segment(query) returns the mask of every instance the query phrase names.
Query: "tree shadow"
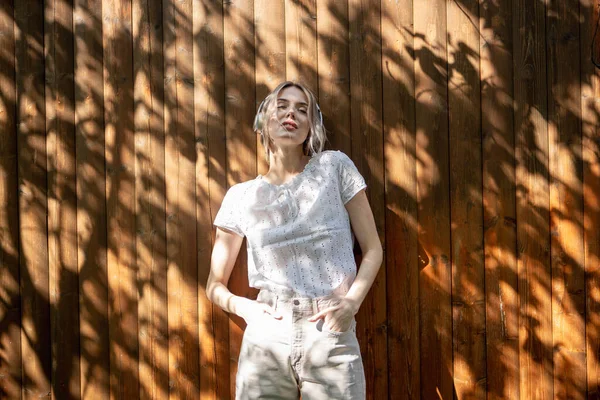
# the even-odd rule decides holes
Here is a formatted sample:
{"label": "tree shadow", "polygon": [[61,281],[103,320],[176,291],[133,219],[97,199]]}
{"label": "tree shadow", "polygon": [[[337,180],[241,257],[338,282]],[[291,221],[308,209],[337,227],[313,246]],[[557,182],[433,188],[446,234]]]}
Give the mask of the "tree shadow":
{"label": "tree shadow", "polygon": [[[296,38],[293,49],[272,38],[286,31],[284,20],[262,27],[251,3],[187,0],[182,2],[55,0],[46,3],[7,1],[0,5],[0,194],[0,397],[52,395],[58,398],[121,397],[163,398],[168,395],[230,397],[244,323],[212,306],[204,295],[214,232],[211,223],[228,186],[254,177],[266,164],[250,125],[258,102],[287,74],[314,84],[331,137],[328,146],[350,155],[368,183],[368,194],[386,254],[385,264],[357,319],[371,398],[489,397],[505,398],[547,396],[598,397],[595,373],[600,345],[598,280],[598,140],[597,73],[587,54],[599,47],[592,42],[598,9],[586,0],[514,2],[455,0],[427,9],[418,4],[384,1],[375,6],[331,1],[294,3],[298,28],[315,34]],[[235,293],[251,297],[242,250],[230,285]],[[297,57],[303,49],[317,55],[318,63]],[[270,81],[263,72],[273,67]]]}

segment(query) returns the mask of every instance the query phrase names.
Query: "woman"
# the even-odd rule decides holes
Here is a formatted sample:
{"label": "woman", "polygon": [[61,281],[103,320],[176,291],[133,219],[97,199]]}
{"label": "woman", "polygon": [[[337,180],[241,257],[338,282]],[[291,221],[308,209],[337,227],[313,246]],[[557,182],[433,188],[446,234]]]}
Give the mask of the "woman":
{"label": "woman", "polygon": [[[269,167],[268,174],[230,187],[213,224],[217,227],[207,287],[208,298],[226,311],[241,316],[247,323],[240,353],[236,383],[236,399],[257,399],[262,398],[295,399],[365,399],[365,383],[363,366],[355,331],[355,316],[374,280],[382,261],[382,250],[371,210],[364,190],[367,185],[349,157],[338,151],[323,151],[325,132],[321,113],[314,96],[304,85],[292,82],[284,82],[265,98],[256,115],[254,129],[261,137]],[[249,285],[261,290],[256,301],[233,295],[226,287],[244,236],[247,240]],[[354,256],[352,229],[361,247],[364,256],[357,274]]]}

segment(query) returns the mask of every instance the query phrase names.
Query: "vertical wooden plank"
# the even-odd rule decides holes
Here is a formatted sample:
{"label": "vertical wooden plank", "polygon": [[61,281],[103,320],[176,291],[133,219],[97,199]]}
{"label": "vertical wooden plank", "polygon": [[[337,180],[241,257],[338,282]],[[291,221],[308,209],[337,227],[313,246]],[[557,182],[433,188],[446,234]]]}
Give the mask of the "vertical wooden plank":
{"label": "vertical wooden plank", "polygon": [[108,323],[107,240],[106,202],[104,116],[102,3],[97,0],[75,0],[74,24],[75,38],[75,102],[76,154],[77,216],[77,232],[79,287],[81,398],[109,398],[109,362],[110,357]]}
{"label": "vertical wooden plank", "polygon": [[519,397],[518,298],[517,265],[515,244],[516,237],[515,185],[513,111],[512,9],[510,0],[493,3],[480,0],[480,11],[481,96],[483,183],[485,269],[487,384],[488,399],[515,399]]}
{"label": "vertical wooden plank", "polygon": [[49,284],[51,311],[52,380],[52,398],[80,398],[78,285],[77,262],[77,242],[75,153],[73,57],[73,9],[71,1],[51,0],[46,3],[45,16],[45,29],[46,119],[48,178],[48,226]]}
{"label": "vertical wooden plank", "polygon": [[323,0],[317,2],[317,42],[318,90],[319,102],[328,134],[328,140],[327,147],[343,151],[346,154],[351,154],[350,103],[350,75],[348,1]]}
{"label": "vertical wooden plank", "polygon": [[0,348],[4,349],[0,357],[0,397],[7,398],[20,399],[22,370],[21,365],[20,320],[19,255],[19,226],[18,215],[19,209],[17,163],[17,128],[15,118],[16,99],[14,21],[13,1],[4,1],[0,6],[0,200],[0,320],[3,327],[0,332]]}
{"label": "vertical wooden plank", "polygon": [[585,286],[586,310],[586,339],[587,399],[600,399],[600,221],[600,86],[600,72],[598,68],[600,49],[600,37],[598,31],[598,27],[600,15],[600,6],[596,1],[588,0],[580,1],[581,84],[582,98],[581,102],[582,112],[582,156],[583,160],[584,240]]}
{"label": "vertical wooden plank", "polygon": [[21,304],[22,319],[21,340],[23,371],[22,398],[33,398],[50,393],[51,366],[50,337],[50,317],[48,283],[47,188],[44,81],[43,34],[44,20],[42,3],[31,0],[15,2],[15,17],[16,91],[17,100],[16,111],[17,126],[19,195],[20,269]]}
{"label": "vertical wooden plank", "polygon": [[169,365],[170,398],[178,399],[199,398],[199,392],[198,286],[197,246],[197,235],[195,219],[196,215],[196,178],[195,174],[196,162],[196,155],[194,131],[193,42],[192,0],[176,1],[170,0],[163,2],[165,71],[165,116],[166,148],[167,240],[168,269],[167,276],[168,285]]}
{"label": "vertical wooden plank", "polygon": [[417,185],[419,258],[420,274],[419,280],[421,377],[421,395],[423,399],[436,398],[450,399],[453,395],[452,370],[452,344],[450,226],[449,191],[447,70],[446,37],[446,2],[442,0],[430,1],[418,0],[414,2],[415,52],[416,63],[415,68]]}
{"label": "vertical wooden plank", "polygon": [[[363,175],[368,186],[368,196],[381,242],[385,243],[384,157],[383,150],[382,105],[381,49],[381,6],[358,0],[349,1],[349,33],[351,38],[349,43],[351,88],[351,119],[352,157],[357,167]],[[367,297],[363,303],[357,318],[358,324],[357,333],[361,346],[366,376],[368,399],[384,399],[388,397],[387,345],[386,322],[386,278],[385,259],[379,273]]]}
{"label": "vertical wooden plank", "polygon": [[[251,179],[256,178],[256,139],[252,130],[252,123],[255,113],[255,100],[251,97],[255,91],[254,6],[254,1],[232,0],[224,3],[223,11],[224,15],[225,121],[227,188],[222,188],[218,196],[223,196],[226,189],[234,184]],[[234,398],[235,386],[235,377],[242,337],[243,320],[231,315],[229,324],[230,368],[230,397]],[[234,294],[247,297],[256,296],[256,291],[248,288],[246,251],[241,251],[230,279],[229,288]],[[245,240],[241,248],[246,246]]]}
{"label": "vertical wooden plank", "polygon": [[553,393],[552,370],[551,274],[550,261],[548,176],[548,148],[545,32],[545,7],[543,2],[515,0],[513,4],[513,15],[518,16],[513,27],[514,59],[515,141],[516,169],[516,199],[519,293],[520,397],[529,399],[551,398]]}
{"label": "vertical wooden plank", "polygon": [[479,12],[477,0],[464,0],[460,5],[455,2],[447,2],[447,16],[448,36],[447,51],[449,76],[448,81],[448,91],[450,175],[451,235],[452,261],[453,379],[458,398],[486,399],[485,293],[484,284],[482,189],[481,120],[479,74]]}
{"label": "vertical wooden plank", "polygon": [[[268,94],[280,83],[286,80],[286,49],[285,0],[255,0],[254,17],[255,41],[255,70],[256,92],[256,109]],[[265,157],[264,149],[261,142],[260,135],[256,135],[257,145],[257,172],[263,175],[268,172],[268,161]]]}
{"label": "vertical wooden plank", "polygon": [[318,90],[317,62],[318,58],[317,53],[317,11],[316,0],[285,0],[286,75],[288,80],[297,81],[306,85],[316,94]]}
{"label": "vertical wooden plank", "polygon": [[581,131],[580,127],[581,103],[571,99],[580,99],[579,30],[579,0],[563,1],[550,0],[547,4],[546,18],[548,119],[549,155],[551,263],[552,271],[552,313],[554,384],[554,398],[582,399],[586,397],[585,324],[585,285],[584,268],[582,180],[583,176],[581,152]]}
{"label": "vertical wooden plank", "polygon": [[217,199],[215,193],[223,192],[220,188],[226,187],[226,149],[224,123],[225,102],[223,60],[223,3],[201,0],[193,0],[194,15],[193,23],[194,39],[194,94],[196,158],[196,204],[198,259],[198,279],[200,359],[200,399],[217,400],[229,397],[229,354],[228,327],[229,319],[226,313],[207,299],[205,290],[210,268],[210,257],[214,240],[212,222],[222,198]]}
{"label": "vertical wooden plank", "polygon": [[162,30],[162,2],[142,0],[134,0],[132,4],[133,36],[133,76],[135,155],[135,205],[136,227],[136,264],[138,268],[139,359],[140,399],[167,399],[169,390],[168,373],[167,282],[166,253],[165,175],[164,122],[163,118],[164,104]]}
{"label": "vertical wooden plank", "polygon": [[419,308],[419,284],[417,228],[417,201],[415,115],[415,81],[414,58],[413,4],[412,0],[383,0],[381,6],[383,105],[383,117],[385,164],[385,190],[386,206],[385,223],[386,251],[387,314],[389,399],[420,399]]}
{"label": "vertical wooden plank", "polygon": [[137,273],[135,246],[135,150],[133,126],[133,105],[131,0],[102,1],[103,36],[105,136],[107,224],[108,232],[108,245],[107,262],[109,293],[110,382],[111,398],[118,399],[138,398],[139,394],[138,306]]}

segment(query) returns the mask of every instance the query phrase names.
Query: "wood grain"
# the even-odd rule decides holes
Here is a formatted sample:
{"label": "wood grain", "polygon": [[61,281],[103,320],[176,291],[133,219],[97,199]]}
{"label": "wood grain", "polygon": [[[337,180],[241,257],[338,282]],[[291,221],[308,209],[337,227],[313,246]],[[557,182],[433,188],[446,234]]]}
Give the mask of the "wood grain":
{"label": "wood grain", "polygon": [[[224,13],[225,117],[226,165],[227,186],[219,188],[218,196],[224,196],[227,189],[233,185],[256,177],[257,141],[252,130],[252,124],[256,110],[255,105],[255,63],[254,1],[232,0],[224,4]],[[235,388],[235,377],[237,370],[237,364],[245,325],[242,319],[229,314],[229,326],[230,396],[234,398]],[[244,241],[229,281],[229,288],[234,294],[255,299],[258,291],[249,288],[247,274],[247,261],[246,242]],[[227,378],[223,377],[223,382],[227,382]]]}
{"label": "wood grain", "polygon": [[[385,263],[358,316],[358,334],[364,359],[369,398],[523,398],[600,398],[599,237],[600,149],[598,143],[600,78],[590,56],[600,63],[599,5],[594,1],[400,0],[277,0],[273,1],[143,0],[7,0],[0,7],[0,398],[183,398],[222,399],[234,397],[236,368],[245,323],[207,301],[205,290],[215,232],[212,222],[228,188],[269,170],[262,148],[251,127],[258,104],[279,83],[287,78],[306,83],[319,98],[329,136],[326,147],[349,154],[368,183],[367,192],[385,252]],[[257,292],[248,287],[246,252],[241,251],[229,284],[235,294],[252,298]]]}
{"label": "wood grain", "polygon": [[141,399],[164,399],[168,397],[169,387],[168,364],[168,327],[166,240],[165,148],[164,119],[163,52],[162,9],[160,3],[143,0],[132,0],[133,41],[134,107],[133,113],[135,153],[135,170],[136,264],[138,268],[138,279],[137,283],[139,295],[138,313],[139,351],[139,379]]}
{"label": "wood grain", "polygon": [[453,377],[457,398],[486,399],[485,289],[484,281],[482,183],[481,125],[479,43],[479,6],[476,0],[464,0],[460,5],[454,2],[447,2],[447,17],[448,33],[447,54],[449,75],[448,79],[449,145],[450,158],[449,162],[450,182],[452,265],[452,295]]}
{"label": "wood grain", "polygon": [[102,3],[104,88],[106,187],[107,233],[107,265],[109,293],[108,309],[110,349],[110,388],[111,398],[120,399],[135,398],[139,396],[139,383],[138,299],[137,280],[138,272],[136,263],[135,236],[136,223],[135,218],[135,153],[133,111],[134,104],[133,93],[133,65],[131,0],[111,0]]}
{"label": "wood grain", "polygon": [[581,25],[580,29],[581,51],[581,77],[582,141],[584,221],[583,225],[584,241],[584,257],[586,312],[586,353],[587,399],[600,399],[600,297],[598,290],[600,283],[600,204],[599,194],[600,190],[600,116],[600,76],[597,66],[590,61],[598,62],[597,56],[600,52],[600,43],[597,30],[600,9],[596,1],[582,1],[580,5]]}
{"label": "wood grain", "polygon": [[[382,123],[381,33],[380,22],[381,9],[379,5],[369,4],[354,0],[349,2],[349,44],[351,88],[351,126],[352,152],[350,156],[363,176],[368,187],[367,193],[381,243],[385,243],[385,216],[384,183],[385,182]],[[357,319],[357,334],[360,343],[367,382],[367,398],[372,399],[388,398],[388,366],[379,360],[387,359],[386,262],[384,257],[383,264],[368,295],[362,303]]]}
{"label": "wood grain", "polygon": [[480,1],[480,69],[483,178],[483,206],[485,262],[487,393],[489,399],[519,398],[518,297],[516,238],[515,182],[514,131],[513,126],[513,33],[512,28],[513,18],[510,2],[499,2],[495,5]]}
{"label": "wood grain", "polygon": [[585,322],[585,295],[582,180],[583,172],[581,141],[581,101],[572,102],[571,99],[581,99],[580,78],[579,15],[573,11],[579,8],[579,1],[551,1],[547,3],[546,18],[548,120],[550,193],[550,221],[552,288],[552,313],[554,384],[554,398],[586,399]]}
{"label": "wood grain", "polygon": [[73,10],[71,2],[53,0],[46,3],[45,34],[45,79],[48,188],[48,234],[49,284],[51,315],[50,323],[52,350],[52,398],[80,398],[80,361],[77,256],[77,222],[74,107]]}
{"label": "wood grain", "polygon": [[308,86],[314,93],[318,93],[317,57],[317,0],[285,0],[285,25],[286,57],[286,72],[287,80],[296,81],[300,82]]}
{"label": "wood grain", "polygon": [[44,9],[41,3],[33,1],[19,1],[14,4],[15,30],[15,61],[18,176],[19,182],[19,255],[21,299],[21,343],[23,376],[22,381],[22,398],[36,398],[51,392],[51,355],[49,279],[48,229],[47,216],[48,210],[46,137],[45,126],[44,40],[43,36],[44,18]]}
{"label": "wood grain", "polygon": [[319,102],[327,132],[328,140],[325,147],[338,150],[351,155],[350,100],[350,71],[348,1],[325,0],[317,2],[317,42],[318,92]]}
{"label": "wood grain", "polygon": [[21,343],[20,335],[21,317],[19,277],[19,207],[17,157],[17,129],[15,112],[16,108],[15,54],[14,3],[6,0],[0,7],[0,206],[0,299],[0,319],[3,327],[0,333],[0,347],[6,350],[0,357],[0,397],[13,398],[20,398],[22,379]]}
{"label": "wood grain", "polygon": [[216,400],[229,397],[229,370],[228,315],[207,300],[205,290],[209,272],[214,230],[212,223],[221,200],[216,194],[226,185],[226,151],[224,118],[225,114],[224,74],[223,67],[223,10],[221,4],[196,0],[193,4],[194,10],[194,82],[195,134],[197,159],[196,164],[196,210],[197,230],[199,295],[200,383],[200,399]]}
{"label": "wood grain", "polygon": [[446,1],[425,2],[420,0],[414,2],[415,58],[416,139],[418,219],[418,252],[420,273],[419,280],[421,379],[421,395],[422,399],[437,398],[452,398],[454,393],[452,378],[452,362],[451,255],[449,187],[448,124],[446,25]]}
{"label": "wood grain", "polygon": [[382,2],[382,68],[383,90],[383,127],[384,135],[386,212],[385,216],[386,258],[388,360],[388,375],[389,399],[420,399],[420,375],[419,288],[419,273],[417,235],[417,210],[415,104],[414,96],[415,84],[414,61],[410,53],[414,51],[414,41],[412,0],[399,2],[388,0]]}
{"label": "wood grain", "polygon": [[513,4],[513,13],[516,17],[513,26],[514,68],[514,107],[516,174],[516,204],[518,265],[520,394],[520,398],[542,399],[553,398],[552,359],[551,271],[550,262],[548,137],[545,32],[545,8],[543,3],[515,0]]}
{"label": "wood grain", "polygon": [[163,2],[165,81],[165,107],[166,157],[167,263],[169,347],[169,394],[171,399],[199,398],[199,355],[197,233],[197,228],[195,223],[196,209],[196,158],[194,124],[193,49],[193,37],[192,0]]}
{"label": "wood grain", "polygon": [[102,13],[102,3],[92,0],[76,0],[74,12],[75,54],[74,78],[75,82],[75,98],[77,214],[77,233],[79,285],[79,304],[81,359],[81,398],[108,398],[110,394],[110,359],[108,319],[107,231],[105,160],[103,60]]}

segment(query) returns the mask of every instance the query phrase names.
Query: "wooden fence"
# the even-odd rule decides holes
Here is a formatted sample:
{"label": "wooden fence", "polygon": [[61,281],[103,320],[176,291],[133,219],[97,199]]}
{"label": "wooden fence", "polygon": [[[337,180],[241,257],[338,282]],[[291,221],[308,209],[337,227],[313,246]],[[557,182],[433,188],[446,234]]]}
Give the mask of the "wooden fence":
{"label": "wooden fence", "polygon": [[[279,82],[287,78],[303,81],[317,92],[329,134],[329,148],[345,151],[363,173],[385,254],[383,267],[358,317],[358,331],[366,368],[369,399],[600,399],[600,73],[591,61],[600,59],[597,0],[2,0],[0,8],[0,398],[227,399],[231,396],[243,325],[208,302],[204,294],[214,231],[211,223],[227,188],[268,170],[251,124],[258,103]],[[235,293],[253,295],[246,285],[243,250],[230,284]]]}

